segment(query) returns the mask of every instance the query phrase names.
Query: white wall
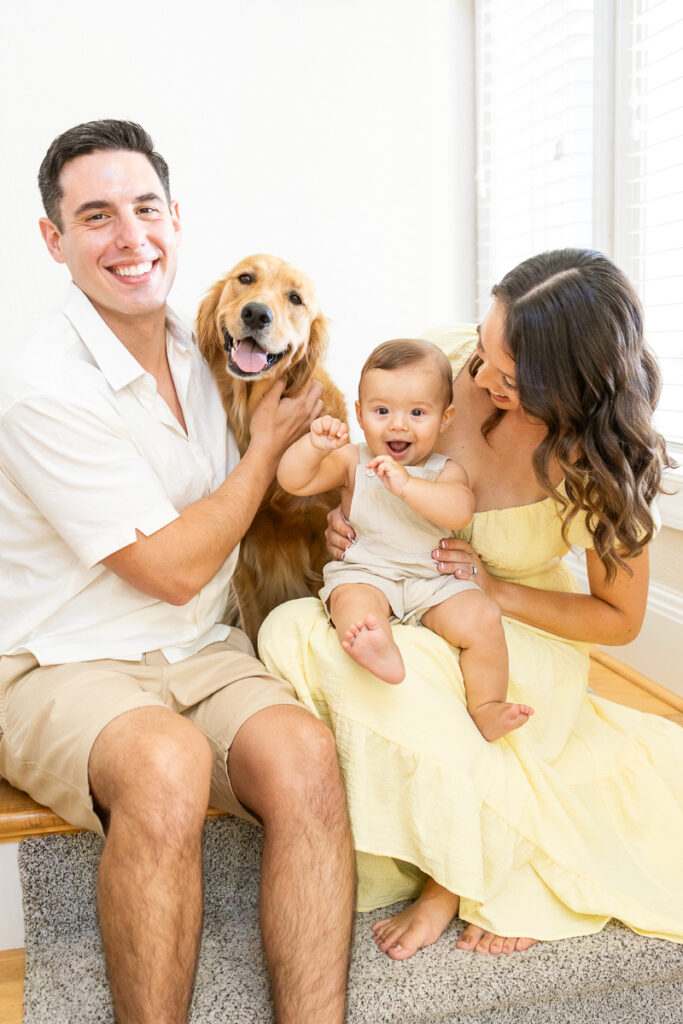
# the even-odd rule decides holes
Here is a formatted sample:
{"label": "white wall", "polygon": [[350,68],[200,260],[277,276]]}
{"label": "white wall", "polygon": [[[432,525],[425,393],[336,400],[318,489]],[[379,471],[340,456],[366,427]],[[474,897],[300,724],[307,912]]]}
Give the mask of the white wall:
{"label": "white wall", "polygon": [[36,225],[42,212],[36,184],[37,168],[52,137],[74,124],[103,116],[136,119],[145,126],[170,164],[172,191],[180,203],[185,233],[180,268],[171,303],[192,318],[203,291],[238,259],[255,251],[274,252],[303,267],[317,282],[325,311],[334,320],[329,366],[344,389],[353,396],[358,369],[372,346],[390,337],[415,333],[433,324],[473,317],[474,175],[472,28],[472,0],[194,0],[122,0],[113,7],[82,0],[34,0],[27,4],[2,4],[0,87],[4,99],[0,120],[5,158],[0,169],[5,221],[0,267],[6,299],[0,312],[0,355],[21,342],[46,312],[61,305],[67,273],[48,258]]}
{"label": "white wall", "polygon": [[[172,189],[185,225],[181,267],[171,300],[176,309],[193,317],[202,293],[240,257],[256,251],[274,252],[298,264],[313,276],[333,325],[328,367],[352,400],[358,371],[371,347],[387,338],[415,333],[433,324],[474,317],[474,176],[472,0],[223,0],[120,0],[114,7],[85,0],[32,0],[23,4],[2,3],[0,23],[0,135],[3,151],[0,179],[4,215],[0,275],[4,285],[0,321],[0,362],[47,313],[60,306],[67,282],[65,269],[51,262],[36,225],[42,213],[35,177],[51,139],[71,125],[101,117],[122,117],[143,123],[170,164]],[[0,906],[11,909],[0,932],[0,949],[23,945],[14,844],[0,848]]]}

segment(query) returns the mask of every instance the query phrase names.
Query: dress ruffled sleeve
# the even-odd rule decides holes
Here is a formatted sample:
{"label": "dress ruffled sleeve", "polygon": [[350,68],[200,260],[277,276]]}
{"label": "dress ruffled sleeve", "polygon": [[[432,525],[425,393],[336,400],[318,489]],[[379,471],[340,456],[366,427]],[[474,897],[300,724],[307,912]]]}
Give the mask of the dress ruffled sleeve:
{"label": "dress ruffled sleeve", "polygon": [[453,367],[453,378],[457,377],[475,350],[478,338],[475,324],[467,323],[432,328],[422,333],[420,337],[433,343],[443,350],[448,357]]}

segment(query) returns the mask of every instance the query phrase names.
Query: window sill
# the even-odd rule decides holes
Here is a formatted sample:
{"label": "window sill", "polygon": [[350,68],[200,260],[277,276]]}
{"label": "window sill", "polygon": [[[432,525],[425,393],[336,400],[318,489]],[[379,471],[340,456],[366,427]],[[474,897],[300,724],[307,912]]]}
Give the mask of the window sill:
{"label": "window sill", "polygon": [[663,484],[666,490],[673,493],[658,495],[658,505],[663,525],[671,529],[683,530],[683,459],[679,451],[674,450],[670,453],[679,463],[678,468],[669,471],[665,474]]}

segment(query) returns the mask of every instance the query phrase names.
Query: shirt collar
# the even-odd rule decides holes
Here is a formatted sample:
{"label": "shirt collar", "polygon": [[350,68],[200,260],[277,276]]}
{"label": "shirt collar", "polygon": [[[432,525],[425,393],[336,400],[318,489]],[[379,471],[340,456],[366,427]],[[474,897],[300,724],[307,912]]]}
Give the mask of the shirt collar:
{"label": "shirt collar", "polygon": [[[114,391],[118,391],[147,373],[107,325],[84,293],[72,282],[69,287],[63,312],[77,332],[82,342],[92,355],[107,381]],[[167,306],[166,315],[166,326],[176,347],[181,350],[189,351],[194,344],[191,332]]]}

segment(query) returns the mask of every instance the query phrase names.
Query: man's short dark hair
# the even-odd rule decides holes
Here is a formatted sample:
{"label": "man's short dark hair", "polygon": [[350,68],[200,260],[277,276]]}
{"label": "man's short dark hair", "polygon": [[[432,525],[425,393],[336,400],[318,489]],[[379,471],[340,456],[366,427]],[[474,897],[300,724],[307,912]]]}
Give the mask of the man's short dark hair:
{"label": "man's short dark hair", "polygon": [[169,206],[171,201],[168,165],[162,156],[154,150],[154,144],[150,135],[137,123],[113,119],[103,119],[77,125],[58,136],[51,144],[40,166],[38,182],[46,215],[61,233],[63,229],[60,207],[63,193],[60,183],[61,172],[68,162],[80,156],[98,151],[124,150],[141,153],[148,158],[162,184]]}

